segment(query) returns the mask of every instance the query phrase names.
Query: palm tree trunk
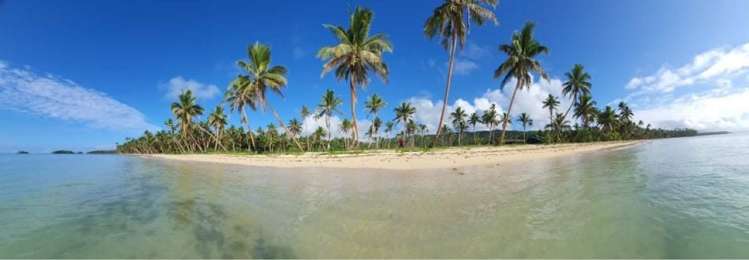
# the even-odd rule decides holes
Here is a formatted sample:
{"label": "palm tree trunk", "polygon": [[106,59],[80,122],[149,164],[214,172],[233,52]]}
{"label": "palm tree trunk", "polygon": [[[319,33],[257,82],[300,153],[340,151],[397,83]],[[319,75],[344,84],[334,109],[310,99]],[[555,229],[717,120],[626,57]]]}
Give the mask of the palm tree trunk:
{"label": "palm tree trunk", "polygon": [[524,144],[528,144],[527,143],[526,128],[524,124],[523,129],[523,134],[524,140]]}
{"label": "palm tree trunk", "polygon": [[[269,108],[281,127],[283,128],[286,133],[290,133],[289,129],[286,126],[283,121],[280,117],[276,110],[269,104],[267,104],[268,108]],[[292,139],[299,150],[303,152],[304,150],[300,143],[298,141],[296,137],[297,136],[292,136]]]}
{"label": "palm tree trunk", "polygon": [[330,121],[330,116],[328,115],[326,115],[326,127],[328,131],[327,130],[328,139],[327,146],[327,150],[330,150],[331,146],[332,139],[332,135]]}
{"label": "palm tree trunk", "polygon": [[453,35],[452,44],[451,42],[449,57],[448,68],[448,72],[443,100],[443,105],[441,111],[440,118],[439,122],[437,126],[437,131],[434,139],[433,144],[434,145],[440,137],[445,114],[448,101],[449,93],[453,74],[455,53],[456,51],[456,47],[458,38],[457,35]]}
{"label": "palm tree trunk", "polygon": [[500,139],[499,145],[503,145],[504,143],[506,131],[507,123],[508,125],[508,120],[511,116],[511,111],[517,91],[519,90],[522,85],[521,81],[518,79],[517,83],[512,95],[509,106],[508,105],[507,115],[508,115],[503,122],[502,131]]}
{"label": "palm tree trunk", "polygon": [[573,97],[572,101],[570,105],[566,111],[564,115],[564,118],[566,118],[568,114],[571,110],[571,109],[574,105],[577,100],[577,94],[574,94]]}
{"label": "palm tree trunk", "polygon": [[350,90],[351,102],[352,124],[352,148],[356,148],[358,145],[358,129],[356,115],[356,103],[357,101],[356,86],[353,81],[354,80],[350,80]]}
{"label": "palm tree trunk", "polygon": [[252,131],[250,128],[250,125],[249,120],[244,109],[240,109],[242,110],[242,115],[241,113],[242,118],[241,121],[243,121],[245,129],[248,132],[246,133],[249,137],[250,141],[250,147],[248,147],[248,150],[251,151],[255,148],[255,141],[253,136]]}

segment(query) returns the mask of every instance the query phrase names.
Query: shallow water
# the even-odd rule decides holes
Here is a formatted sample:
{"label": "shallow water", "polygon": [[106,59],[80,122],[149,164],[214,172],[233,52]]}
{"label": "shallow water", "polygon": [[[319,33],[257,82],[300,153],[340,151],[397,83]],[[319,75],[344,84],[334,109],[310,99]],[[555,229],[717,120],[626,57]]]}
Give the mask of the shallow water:
{"label": "shallow water", "polygon": [[527,257],[690,258],[749,257],[749,135],[724,135],[654,141],[625,150],[593,152],[579,155],[501,165],[414,172],[371,170],[276,169],[152,160],[125,156],[97,155],[0,155],[0,258],[181,258],[404,257]]}

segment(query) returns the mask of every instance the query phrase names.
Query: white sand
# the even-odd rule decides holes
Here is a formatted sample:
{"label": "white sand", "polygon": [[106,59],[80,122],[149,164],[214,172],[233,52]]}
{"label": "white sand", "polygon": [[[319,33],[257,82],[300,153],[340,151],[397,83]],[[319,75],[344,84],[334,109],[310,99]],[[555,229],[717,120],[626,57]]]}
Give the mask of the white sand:
{"label": "white sand", "polygon": [[432,169],[488,165],[495,165],[507,162],[546,158],[602,150],[621,149],[641,143],[643,141],[621,141],[615,142],[579,143],[551,145],[521,145],[497,147],[490,147],[456,148],[442,149],[426,152],[398,152],[391,150],[379,150],[360,153],[338,154],[333,155],[316,153],[308,153],[297,155],[243,155],[221,154],[161,154],[141,155],[141,157],[185,161],[219,163],[266,167],[291,168],[307,168],[311,167],[328,168],[342,168],[353,169],[357,168],[386,169]]}

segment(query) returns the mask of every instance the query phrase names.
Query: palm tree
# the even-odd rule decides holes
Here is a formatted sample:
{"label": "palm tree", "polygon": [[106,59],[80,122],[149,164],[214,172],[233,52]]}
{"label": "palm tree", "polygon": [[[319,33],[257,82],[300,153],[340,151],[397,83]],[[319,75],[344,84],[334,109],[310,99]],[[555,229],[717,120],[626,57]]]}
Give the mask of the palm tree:
{"label": "palm tree", "polygon": [[348,30],[340,26],[324,25],[324,27],[330,30],[339,42],[335,45],[321,48],[318,53],[318,57],[325,61],[322,72],[323,77],[327,72],[335,69],[335,75],[338,80],[345,80],[349,82],[351,101],[352,123],[353,128],[352,137],[354,146],[358,146],[358,131],[356,113],[357,87],[365,87],[369,82],[368,71],[374,72],[386,83],[389,72],[382,56],[384,52],[392,52],[392,46],[384,34],[377,34],[370,36],[370,30],[373,14],[369,9],[357,7],[351,16]]}
{"label": "palm tree", "polygon": [[220,142],[224,127],[227,125],[227,117],[224,113],[223,107],[219,105],[215,109],[208,117],[208,123],[217,131],[215,132],[217,142],[213,149],[217,149]]}
{"label": "palm tree", "polygon": [[574,116],[577,118],[581,119],[583,128],[590,128],[590,122],[594,120],[597,113],[596,102],[591,99],[593,98],[589,95],[581,95],[579,99],[575,105]]}
{"label": "palm tree", "polygon": [[[535,25],[531,22],[527,22],[521,31],[513,34],[511,43],[499,45],[499,49],[507,55],[507,59],[495,70],[494,78],[504,77],[501,84],[502,89],[511,78],[515,78],[517,82],[508,107],[507,113],[511,115],[511,111],[517,91],[524,88],[530,88],[532,81],[532,73],[536,73],[541,75],[541,77],[548,80],[548,76],[545,72],[541,64],[535,57],[539,55],[548,53],[549,49],[535,40],[533,34]],[[504,120],[500,141],[500,145],[504,143],[506,128],[508,122]]]}
{"label": "palm tree", "polygon": [[420,132],[421,138],[421,142],[424,147],[426,147],[425,144],[424,138],[428,130],[428,129],[427,125],[423,124],[419,124],[418,127],[418,131]]}
{"label": "palm tree", "polygon": [[457,130],[458,130],[458,145],[462,145],[462,136],[464,131],[467,127],[466,121],[466,117],[468,116],[464,110],[460,107],[457,107],[454,112],[451,113],[453,127]]}
{"label": "palm tree", "polygon": [[473,132],[472,134],[474,139],[474,144],[478,143],[477,142],[477,135],[476,128],[477,124],[481,122],[481,120],[477,113],[476,112],[472,112],[468,120],[468,124],[470,124]]}
{"label": "palm tree", "polygon": [[590,95],[592,84],[590,83],[591,77],[585,70],[583,66],[579,64],[575,64],[571,71],[564,74],[566,75],[567,81],[563,83],[563,87],[562,92],[565,96],[571,97],[571,102],[569,107],[563,116],[567,117],[574,104],[578,102],[578,98],[586,95]]}
{"label": "palm tree", "polygon": [[[380,97],[378,95],[374,94],[365,102],[365,107],[367,112],[371,118],[377,118],[378,114],[378,113],[386,104],[384,100]],[[376,136],[378,131],[373,131],[374,124],[370,124],[369,134],[370,133],[375,135],[369,137],[374,138],[376,139]],[[371,143],[370,141],[370,145],[371,147]]]}
{"label": "palm tree", "polygon": [[402,102],[399,106],[394,109],[396,117],[392,120],[401,124],[403,134],[406,139],[408,135],[407,127],[410,120],[411,122],[413,117],[415,113],[415,108],[410,103],[406,102]]}
{"label": "palm tree", "polygon": [[314,141],[319,143],[319,146],[322,150],[322,137],[326,135],[326,132],[324,128],[320,126],[313,132],[313,139]]}
{"label": "palm tree", "polygon": [[490,144],[494,143],[494,129],[497,125],[499,122],[498,117],[498,113],[496,109],[496,105],[492,104],[490,108],[483,113],[482,118],[482,122],[489,128],[490,134]]}
{"label": "palm tree", "polygon": [[302,130],[302,124],[296,119],[291,119],[288,124],[288,133],[292,138],[296,138],[297,137],[301,134]]}
{"label": "palm tree", "polygon": [[[342,120],[339,127],[340,127],[341,131],[344,135],[344,136],[348,134],[352,129],[352,123],[350,120],[346,119]],[[345,136],[344,139],[344,145],[347,149],[349,146],[349,144],[347,143],[347,139]]]}
{"label": "palm tree", "polygon": [[181,134],[184,139],[188,137],[193,124],[192,119],[196,116],[200,116],[203,112],[203,108],[196,103],[196,99],[192,95],[191,90],[185,90],[178,96],[178,102],[171,103],[171,111],[174,115],[176,119],[180,120]]}
{"label": "palm tree", "polygon": [[523,114],[522,112],[518,118],[518,119],[521,123],[523,128],[523,135],[524,143],[527,143],[526,130],[527,126],[531,126],[533,125],[533,121],[528,114],[524,112]]}
{"label": "palm tree", "polygon": [[560,103],[556,97],[550,94],[549,94],[546,99],[542,102],[543,106],[543,108],[545,108],[549,110],[549,116],[550,124],[553,120],[554,110],[558,107]]}
{"label": "palm tree", "polygon": [[633,112],[625,102],[621,101],[618,105],[619,114],[619,118],[621,122],[621,126],[620,132],[621,130],[622,135],[629,134],[632,123]]}
{"label": "palm tree", "polygon": [[567,121],[563,114],[559,113],[558,112],[552,121],[547,127],[553,129],[555,133],[557,141],[561,141],[561,132],[570,128],[569,121]]}
{"label": "palm tree", "polygon": [[[258,42],[248,47],[249,63],[241,60],[237,62],[238,66],[246,72],[246,75],[239,75],[235,81],[238,84],[242,84],[241,88],[245,88],[245,91],[255,92],[249,96],[253,99],[255,105],[265,109],[269,109],[277,120],[280,126],[287,132],[289,132],[283,121],[278,114],[267,101],[266,93],[269,90],[283,97],[283,90],[286,86],[288,81],[286,77],[287,71],[285,67],[277,65],[272,67],[271,62],[271,51],[269,47]],[[294,138],[293,140],[299,149],[302,150],[301,144]]]}
{"label": "palm tree", "polygon": [[607,132],[607,134],[611,134],[611,133],[616,126],[616,123],[618,119],[618,115],[616,113],[610,106],[605,106],[607,107],[603,111],[598,114],[598,120],[597,118],[598,123],[603,131]]}
{"label": "palm tree", "polygon": [[327,89],[321,100],[320,104],[318,105],[318,109],[316,117],[317,118],[325,117],[325,122],[327,130],[328,137],[328,141],[327,148],[330,149],[330,142],[332,141],[332,137],[331,124],[330,120],[333,114],[340,113],[338,106],[342,104],[342,100],[336,96],[333,90]]}
{"label": "palm tree", "polygon": [[379,139],[378,135],[380,128],[382,125],[382,121],[379,117],[375,117],[372,122],[369,133],[368,133],[371,139],[372,138],[375,144],[375,149],[379,149]]}
{"label": "palm tree", "polygon": [[390,121],[389,121],[385,123],[385,127],[384,131],[386,136],[388,140],[388,149],[390,148],[390,144],[391,142],[390,138],[390,133],[392,133],[394,127],[394,123]]}
{"label": "palm tree", "polygon": [[435,138],[435,142],[440,137],[447,106],[453,73],[456,53],[458,49],[462,49],[469,32],[470,21],[480,26],[489,21],[497,24],[496,15],[487,7],[495,8],[498,0],[444,0],[444,2],[433,10],[433,14],[426,20],[424,27],[424,32],[427,37],[431,39],[438,35],[441,39],[442,46],[448,51],[449,58],[448,61],[448,71],[442,108]]}

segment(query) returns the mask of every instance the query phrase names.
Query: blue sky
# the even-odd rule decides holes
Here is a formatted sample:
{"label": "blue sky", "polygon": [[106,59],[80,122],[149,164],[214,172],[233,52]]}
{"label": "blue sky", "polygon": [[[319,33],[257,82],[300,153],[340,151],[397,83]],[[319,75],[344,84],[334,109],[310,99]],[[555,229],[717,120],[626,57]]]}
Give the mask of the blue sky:
{"label": "blue sky", "polygon": [[[234,65],[237,60],[246,58],[246,45],[258,41],[271,45],[274,63],[289,68],[289,84],[284,98],[272,97],[271,102],[284,118],[297,117],[301,105],[314,107],[325,89],[333,88],[345,100],[342,117],[349,117],[347,87],[331,77],[320,78],[321,61],[314,56],[319,47],[334,43],[334,38],[320,25],[327,23],[345,25],[351,10],[359,4],[375,11],[373,31],[386,33],[394,44],[395,52],[384,57],[391,70],[389,85],[376,80],[360,94],[360,101],[374,93],[384,96],[389,105],[382,118],[392,119],[392,107],[405,100],[417,105],[417,119],[434,126],[444,85],[447,55],[438,42],[424,37],[421,26],[440,0],[394,1],[70,1],[0,0],[0,153],[22,149],[40,152],[63,148],[81,150],[112,147],[127,136],[136,136],[146,129],[157,129],[170,114],[168,107],[175,93],[186,86],[200,91],[199,103],[210,110],[219,103],[228,83],[239,72]],[[739,0],[579,1],[502,0],[496,11],[500,26],[473,27],[466,47],[459,57],[450,104],[479,112],[492,102],[507,108],[507,94],[491,76],[503,57],[496,49],[528,20],[537,23],[536,37],[552,51],[541,60],[553,79],[549,82],[538,82],[531,91],[522,95],[513,113],[530,112],[541,127],[546,119],[537,99],[549,93],[557,95],[564,73],[577,63],[583,64],[593,77],[593,93],[600,106],[625,99],[640,114],[639,118],[661,127],[691,127],[704,130],[739,130],[749,128],[749,107],[739,100],[749,99],[749,36],[748,1]],[[270,113],[254,112],[250,115],[253,128],[274,121]],[[306,128],[314,127],[317,121],[305,120]],[[238,123],[238,115],[231,114],[232,122]]]}

